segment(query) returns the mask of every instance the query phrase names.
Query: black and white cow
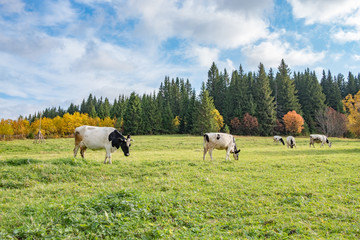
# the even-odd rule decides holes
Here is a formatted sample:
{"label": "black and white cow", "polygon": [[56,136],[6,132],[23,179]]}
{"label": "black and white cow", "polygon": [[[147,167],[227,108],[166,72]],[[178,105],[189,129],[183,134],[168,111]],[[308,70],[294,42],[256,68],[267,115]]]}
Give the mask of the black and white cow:
{"label": "black and white cow", "polygon": [[314,143],[321,143],[320,147],[323,147],[326,142],[330,148],[332,145],[332,144],[325,135],[315,134],[311,134],[310,137],[310,141],[309,146],[313,145],[313,148],[314,146],[315,148]]}
{"label": "black and white cow", "polygon": [[288,136],[286,139],[287,146],[289,149],[289,147],[293,148],[294,146],[296,149],[296,145],[295,138],[292,136]]}
{"label": "black and white cow", "polygon": [[213,160],[212,153],[213,149],[226,150],[226,159],[224,160],[230,160],[230,152],[232,152],[235,160],[238,160],[238,156],[241,149],[237,150],[235,138],[232,135],[224,133],[208,133],[204,134],[204,147],[203,160],[205,160],[205,157],[208,150],[211,158],[211,160]]}
{"label": "black and white cow", "polygon": [[274,136],[273,140],[274,138],[274,142],[281,142],[284,146],[285,144],[281,136]]}
{"label": "black and white cow", "polygon": [[87,148],[94,150],[101,149],[106,149],[106,155],[104,163],[106,163],[106,160],[109,159],[109,164],[111,164],[111,153],[116,151],[120,146],[125,156],[130,156],[129,149],[131,145],[130,141],[132,140],[129,134],[126,139],[118,130],[112,127],[103,127],[89,126],[85,125],[76,128],[74,133],[75,137],[74,157],[76,157],[79,147],[82,158],[84,158],[84,153]]}

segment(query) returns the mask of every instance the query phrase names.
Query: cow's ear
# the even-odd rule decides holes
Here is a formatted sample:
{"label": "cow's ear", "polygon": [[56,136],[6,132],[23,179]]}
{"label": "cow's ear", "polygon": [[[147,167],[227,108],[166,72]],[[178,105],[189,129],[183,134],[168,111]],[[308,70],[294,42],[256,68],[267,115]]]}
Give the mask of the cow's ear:
{"label": "cow's ear", "polygon": [[242,150],[238,149],[240,150],[235,151],[236,154],[240,152]]}
{"label": "cow's ear", "polygon": [[131,139],[131,135],[130,134],[127,136],[127,140],[133,141],[135,140]]}

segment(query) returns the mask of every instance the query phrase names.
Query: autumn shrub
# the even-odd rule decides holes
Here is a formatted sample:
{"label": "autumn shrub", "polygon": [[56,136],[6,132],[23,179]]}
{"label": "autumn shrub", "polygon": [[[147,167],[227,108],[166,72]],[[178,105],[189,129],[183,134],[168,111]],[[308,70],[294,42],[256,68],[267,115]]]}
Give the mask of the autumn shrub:
{"label": "autumn shrub", "polygon": [[240,133],[241,135],[241,123],[239,119],[237,118],[239,117],[236,117],[234,118],[230,121],[231,133],[239,135]]}
{"label": "autumn shrub", "polygon": [[319,131],[323,133],[328,136],[330,136],[343,137],[345,133],[347,130],[347,119],[345,115],[337,111],[330,107],[327,107],[327,108],[320,110],[316,112],[315,119],[316,119]]}
{"label": "autumn shrub", "polygon": [[297,134],[301,133],[304,124],[304,120],[300,114],[296,113],[295,109],[294,111],[290,111],[286,114],[285,114],[283,118],[286,131],[290,133],[291,134]]}
{"label": "autumn shrub", "polygon": [[258,132],[258,125],[259,127],[258,121],[256,117],[252,116],[248,113],[246,113],[243,117],[242,121],[241,122],[241,130],[244,135],[256,135]]}

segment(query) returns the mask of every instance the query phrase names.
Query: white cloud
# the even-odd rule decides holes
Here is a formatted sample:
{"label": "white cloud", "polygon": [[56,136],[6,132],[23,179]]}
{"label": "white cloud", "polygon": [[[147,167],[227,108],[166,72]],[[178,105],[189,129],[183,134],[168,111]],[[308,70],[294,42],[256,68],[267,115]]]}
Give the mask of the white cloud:
{"label": "white cloud", "polygon": [[3,9],[1,10],[5,13],[18,13],[22,12],[25,5],[21,0],[0,0],[0,10]]}
{"label": "white cloud", "polygon": [[360,8],[360,1],[354,0],[345,0],[341,1],[335,0],[287,0],[292,5],[293,9],[293,15],[297,18],[304,18],[307,24],[322,23],[342,23],[345,17],[346,18]]}
{"label": "white cloud", "polygon": [[296,49],[287,42],[282,42],[278,40],[271,41],[264,41],[257,45],[253,45],[245,47],[242,50],[244,54],[247,58],[249,65],[254,69],[261,61],[265,67],[277,68],[279,66],[281,59],[284,59],[287,64],[292,67],[299,66],[308,66],[318,62],[324,58],[325,54],[324,52],[313,52],[310,48]]}
{"label": "white cloud", "polygon": [[335,40],[336,40],[341,43],[344,43],[354,41],[359,41],[360,39],[360,29],[355,31],[354,30],[348,31],[346,31],[340,30],[333,35]]}
{"label": "white cloud", "polygon": [[219,49],[213,48],[204,47],[198,46],[192,46],[192,47],[188,49],[188,54],[187,52],[188,57],[198,59],[196,60],[201,67],[209,67],[214,62],[218,62]]}
{"label": "white cloud", "polygon": [[[143,36],[156,38],[160,40],[164,40],[170,37],[185,38],[190,39],[198,43],[215,45],[219,48],[235,48],[267,36],[268,32],[267,28],[268,24],[263,18],[263,13],[267,7],[271,6],[271,1],[261,1],[269,4],[257,5],[251,5],[247,4],[242,7],[236,4],[236,8],[230,9],[224,6],[227,1],[221,1],[220,3],[213,1],[209,3],[206,1],[195,1],[187,0],[182,2],[181,6],[177,6],[177,2],[160,0],[155,1],[139,0],[129,2],[130,11],[129,16],[140,16],[139,22],[136,26],[136,30],[139,36]],[[122,19],[124,9],[120,8],[118,13]]]}
{"label": "white cloud", "polygon": [[360,55],[356,54],[355,54],[352,56],[355,61],[360,61]]}
{"label": "white cloud", "polygon": [[341,1],[335,0],[287,0],[292,5],[293,9],[293,15],[297,18],[301,18],[305,19],[305,24],[314,24],[318,23],[325,24],[332,24],[334,28],[333,32],[334,40],[343,43],[355,41],[360,41],[360,1],[356,0],[345,0]]}

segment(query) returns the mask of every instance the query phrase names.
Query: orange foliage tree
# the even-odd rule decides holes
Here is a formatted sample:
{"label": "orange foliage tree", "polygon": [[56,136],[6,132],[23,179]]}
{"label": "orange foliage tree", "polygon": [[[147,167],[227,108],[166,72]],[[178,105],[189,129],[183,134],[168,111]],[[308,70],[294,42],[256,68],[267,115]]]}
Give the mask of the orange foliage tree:
{"label": "orange foliage tree", "polygon": [[300,115],[294,110],[292,111],[290,111],[286,114],[285,114],[283,118],[286,131],[293,134],[297,134],[301,132],[303,128],[304,122],[304,120],[301,115]]}
{"label": "orange foliage tree", "polygon": [[351,94],[347,95],[343,101],[344,107],[348,115],[347,114],[348,124],[348,130],[357,136],[360,136],[360,91],[358,91],[354,96],[354,98]]}

